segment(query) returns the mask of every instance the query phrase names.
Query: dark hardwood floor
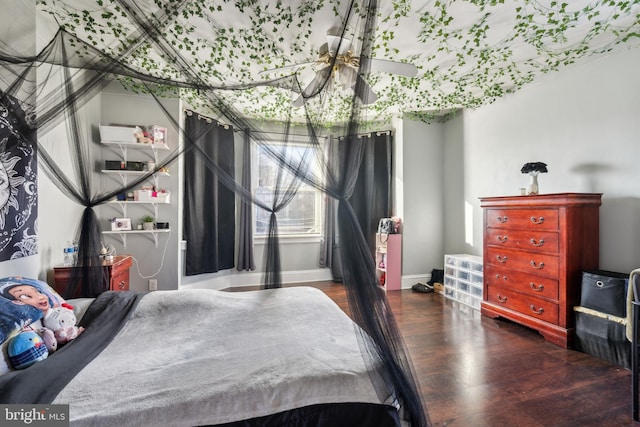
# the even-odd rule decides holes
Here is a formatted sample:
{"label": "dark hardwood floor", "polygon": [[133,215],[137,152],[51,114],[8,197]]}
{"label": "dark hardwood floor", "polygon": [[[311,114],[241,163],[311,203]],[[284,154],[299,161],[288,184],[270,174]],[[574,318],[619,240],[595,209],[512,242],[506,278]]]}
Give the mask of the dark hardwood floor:
{"label": "dark hardwood floor", "polygon": [[[483,317],[478,312],[433,293],[424,294],[408,290],[387,292],[387,296],[406,344],[420,385],[424,403],[434,426],[496,427],[581,426],[613,426],[640,425],[631,419],[630,371],[589,355],[547,343],[537,332],[510,322]],[[348,313],[348,307],[343,286],[332,281],[307,284],[320,288]]]}

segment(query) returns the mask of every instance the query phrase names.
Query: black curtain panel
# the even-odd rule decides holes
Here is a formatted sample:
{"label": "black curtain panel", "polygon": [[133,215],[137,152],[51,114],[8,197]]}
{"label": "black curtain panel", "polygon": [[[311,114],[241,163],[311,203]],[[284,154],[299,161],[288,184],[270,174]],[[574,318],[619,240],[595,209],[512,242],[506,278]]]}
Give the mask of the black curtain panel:
{"label": "black curtain panel", "polygon": [[217,121],[192,113],[185,116],[185,131],[194,147],[185,153],[184,204],[184,239],[187,243],[186,258],[186,275],[191,276],[206,273],[212,273],[234,267],[235,221],[235,192],[219,182],[217,171],[209,168],[201,153],[218,164],[221,169],[230,176],[234,176],[234,131],[228,126],[222,126]]}
{"label": "black curtain panel", "polygon": [[350,201],[372,253],[375,251],[375,236],[379,219],[391,216],[391,201],[392,147],[393,136],[391,132],[378,132],[371,134],[360,136],[363,140],[364,152],[358,173],[358,177],[354,191]]}
{"label": "black curtain panel", "polygon": [[[238,256],[237,267],[238,271],[251,271],[256,269],[253,250],[253,210],[251,201],[241,198],[240,203],[239,231],[238,238]],[[250,131],[246,130],[244,134],[242,158],[242,187],[249,191],[251,188],[251,152]]]}

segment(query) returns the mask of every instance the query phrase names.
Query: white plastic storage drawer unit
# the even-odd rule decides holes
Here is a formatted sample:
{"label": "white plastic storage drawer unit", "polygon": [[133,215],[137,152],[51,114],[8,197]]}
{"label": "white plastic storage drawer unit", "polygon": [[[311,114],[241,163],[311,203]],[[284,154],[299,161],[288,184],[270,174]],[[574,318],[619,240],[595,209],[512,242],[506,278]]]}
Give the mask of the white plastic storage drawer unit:
{"label": "white plastic storage drawer unit", "polygon": [[444,264],[445,268],[444,273],[444,296],[469,306],[479,311],[482,299],[483,289],[483,259],[479,256],[464,254],[453,254],[444,256]]}

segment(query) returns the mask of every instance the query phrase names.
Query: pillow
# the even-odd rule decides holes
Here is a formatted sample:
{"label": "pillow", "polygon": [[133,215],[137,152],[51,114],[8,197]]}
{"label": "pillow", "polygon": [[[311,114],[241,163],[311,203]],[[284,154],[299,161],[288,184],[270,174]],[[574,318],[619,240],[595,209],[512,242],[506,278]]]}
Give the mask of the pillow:
{"label": "pillow", "polygon": [[65,302],[63,298],[45,282],[34,279],[19,277],[9,277],[0,279],[0,344],[19,331],[33,322],[42,318],[49,308],[59,306]]}
{"label": "pillow", "polygon": [[67,303],[73,306],[73,310],[77,320],[76,324],[80,322],[88,308],[95,299],[96,298],[76,298],[74,299],[67,299]]}

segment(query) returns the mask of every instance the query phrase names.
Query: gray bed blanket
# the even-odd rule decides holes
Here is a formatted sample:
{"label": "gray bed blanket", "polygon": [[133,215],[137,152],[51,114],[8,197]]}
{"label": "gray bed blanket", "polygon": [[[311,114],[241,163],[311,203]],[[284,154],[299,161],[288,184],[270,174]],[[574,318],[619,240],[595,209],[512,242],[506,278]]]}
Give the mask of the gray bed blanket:
{"label": "gray bed blanket", "polygon": [[206,290],[159,291],[147,294],[139,302],[132,316],[107,347],[71,380],[52,402],[69,404],[72,426],[189,426],[219,424],[257,417],[311,405],[340,402],[381,403],[392,395],[386,392],[380,400],[371,380],[371,373],[361,353],[358,328],[341,309],[321,291],[307,287],[287,288],[234,293]]}

